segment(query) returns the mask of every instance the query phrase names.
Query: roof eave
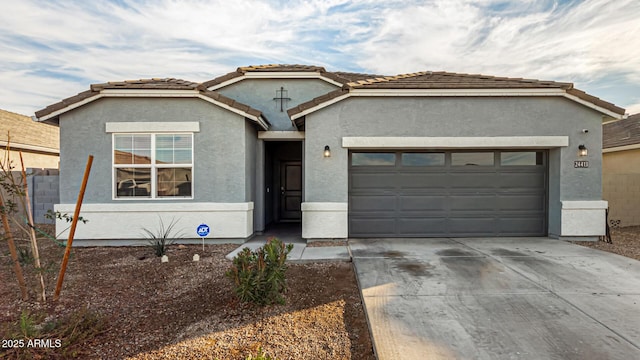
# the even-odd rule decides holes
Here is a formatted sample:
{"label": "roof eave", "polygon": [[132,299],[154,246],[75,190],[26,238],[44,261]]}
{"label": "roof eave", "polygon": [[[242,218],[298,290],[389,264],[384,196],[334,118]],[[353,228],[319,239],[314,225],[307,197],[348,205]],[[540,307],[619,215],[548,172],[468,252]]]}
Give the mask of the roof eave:
{"label": "roof eave", "polygon": [[[338,97],[331,98],[323,102],[317,102],[317,98],[306,103],[300,104],[290,115],[292,122],[309,114],[350,97],[446,97],[450,96],[463,97],[501,97],[524,96],[530,97],[561,96],[597,111],[609,118],[618,119],[622,119],[624,115],[624,109],[589,95],[583,96],[578,96],[581,91],[569,93],[571,89],[557,88],[481,88],[459,89],[435,89],[421,88],[413,89],[379,88],[375,89],[352,87],[346,93]],[[597,100],[597,104],[583,98],[587,96]]]}

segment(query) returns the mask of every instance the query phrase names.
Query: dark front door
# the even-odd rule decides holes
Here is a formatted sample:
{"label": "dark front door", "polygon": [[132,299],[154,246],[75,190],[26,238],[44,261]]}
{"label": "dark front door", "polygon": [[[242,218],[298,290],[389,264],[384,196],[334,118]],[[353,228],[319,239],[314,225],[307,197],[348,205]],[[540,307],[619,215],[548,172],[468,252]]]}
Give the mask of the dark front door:
{"label": "dark front door", "polygon": [[280,169],[280,221],[301,221],[302,183],[302,169],[300,161],[287,161],[281,162]]}

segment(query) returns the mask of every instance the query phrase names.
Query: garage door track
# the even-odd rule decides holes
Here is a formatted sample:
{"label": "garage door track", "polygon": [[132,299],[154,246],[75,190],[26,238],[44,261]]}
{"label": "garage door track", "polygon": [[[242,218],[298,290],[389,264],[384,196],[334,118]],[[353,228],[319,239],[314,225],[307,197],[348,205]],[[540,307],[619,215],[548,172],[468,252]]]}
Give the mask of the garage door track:
{"label": "garage door track", "polygon": [[350,246],[372,333],[376,352],[380,360],[394,359],[640,359],[640,261],[547,238],[492,238],[458,239],[350,239]]}

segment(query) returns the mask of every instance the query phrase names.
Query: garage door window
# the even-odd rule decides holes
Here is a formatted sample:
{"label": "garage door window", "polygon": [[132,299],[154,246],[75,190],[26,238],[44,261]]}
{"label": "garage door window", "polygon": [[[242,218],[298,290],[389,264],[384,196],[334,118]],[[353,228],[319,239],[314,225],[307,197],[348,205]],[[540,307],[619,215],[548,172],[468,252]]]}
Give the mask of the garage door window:
{"label": "garage door window", "polygon": [[502,166],[528,166],[543,165],[543,152],[502,152],[500,155],[501,158],[500,162]]}
{"label": "garage door window", "polygon": [[415,167],[438,166],[445,166],[445,153],[402,153],[402,165],[405,166]]}
{"label": "garage door window", "polygon": [[395,166],[396,157],[395,153],[352,153],[351,166]]}
{"label": "garage door window", "polygon": [[462,153],[451,153],[451,162],[453,166],[494,166],[494,152],[464,152]]}

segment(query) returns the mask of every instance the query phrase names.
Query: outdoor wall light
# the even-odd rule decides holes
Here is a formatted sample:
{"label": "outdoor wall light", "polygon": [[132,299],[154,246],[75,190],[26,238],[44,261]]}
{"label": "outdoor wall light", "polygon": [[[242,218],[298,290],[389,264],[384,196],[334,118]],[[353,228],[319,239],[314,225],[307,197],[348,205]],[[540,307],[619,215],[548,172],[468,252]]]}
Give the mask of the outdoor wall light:
{"label": "outdoor wall light", "polygon": [[579,149],[578,154],[580,156],[587,156],[588,154],[588,150],[585,145],[581,144],[578,148]]}
{"label": "outdoor wall light", "polygon": [[327,145],[325,145],[323,154],[325,158],[326,157],[330,157],[331,155],[330,147]]}

